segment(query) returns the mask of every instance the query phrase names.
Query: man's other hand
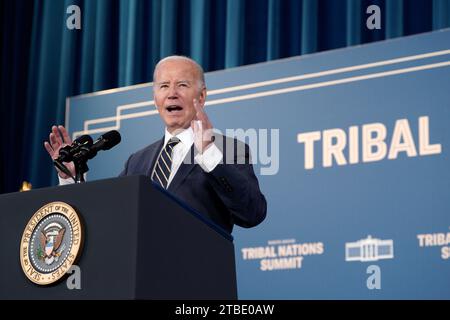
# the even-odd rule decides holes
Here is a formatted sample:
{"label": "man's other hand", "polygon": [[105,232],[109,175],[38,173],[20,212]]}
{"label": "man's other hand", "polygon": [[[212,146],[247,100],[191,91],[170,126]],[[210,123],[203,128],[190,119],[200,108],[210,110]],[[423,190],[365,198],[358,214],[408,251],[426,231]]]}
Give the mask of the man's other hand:
{"label": "man's other hand", "polygon": [[[72,144],[72,141],[66,129],[62,126],[52,126],[51,134],[50,132],[49,137],[49,142],[47,141],[44,142],[44,146],[46,150],[52,159],[53,161],[59,157],[59,152],[61,148]],[[75,176],[75,167],[73,162],[68,163],[64,162],[63,164],[66,166],[73,176]],[[58,169],[57,168],[58,173],[61,178],[65,179],[72,178]]]}

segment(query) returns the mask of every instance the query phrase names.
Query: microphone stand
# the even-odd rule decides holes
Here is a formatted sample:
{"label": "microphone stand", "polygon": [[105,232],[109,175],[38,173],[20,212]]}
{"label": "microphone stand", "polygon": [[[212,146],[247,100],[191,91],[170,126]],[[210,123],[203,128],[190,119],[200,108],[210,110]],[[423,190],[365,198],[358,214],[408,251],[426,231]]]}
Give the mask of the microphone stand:
{"label": "microphone stand", "polygon": [[84,175],[89,169],[87,165],[89,149],[87,148],[82,148],[80,152],[73,156],[73,160],[75,169],[75,177],[73,177],[71,173],[67,167],[63,163],[57,159],[53,160],[54,166],[73,179],[75,183],[81,183],[85,182]]}
{"label": "microphone stand", "polygon": [[84,175],[89,169],[87,165],[89,151],[89,147],[83,147],[79,150],[81,151],[75,155],[74,154],[73,160],[75,167],[76,176],[75,177],[75,183],[81,183],[85,182]]}
{"label": "microphone stand", "polygon": [[60,161],[56,159],[52,161],[55,167],[56,167],[64,173],[69,176],[73,179],[76,184],[77,182],[76,178],[71,175],[71,173],[65,165]]}

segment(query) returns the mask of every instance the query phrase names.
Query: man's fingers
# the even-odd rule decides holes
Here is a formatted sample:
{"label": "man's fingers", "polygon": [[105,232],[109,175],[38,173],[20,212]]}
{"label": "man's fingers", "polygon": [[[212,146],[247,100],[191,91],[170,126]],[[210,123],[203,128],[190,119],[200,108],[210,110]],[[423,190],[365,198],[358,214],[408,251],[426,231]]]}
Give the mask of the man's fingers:
{"label": "man's fingers", "polygon": [[197,99],[193,99],[193,103],[194,107],[197,112],[197,113],[201,111],[201,108],[200,107]]}
{"label": "man's fingers", "polygon": [[199,120],[192,120],[191,122],[191,126],[194,132],[194,134],[198,132],[199,131],[199,127],[197,121]]}
{"label": "man's fingers", "polygon": [[53,149],[56,149],[58,146],[59,145],[55,135],[52,130],[52,132],[49,135],[49,140]]}
{"label": "man's fingers", "polygon": [[209,127],[209,120],[204,110],[198,103],[196,99],[194,99],[194,106],[196,110],[196,119],[202,121],[205,125],[205,127]]}
{"label": "man's fingers", "polygon": [[52,128],[52,132],[57,142],[61,145],[63,144],[63,139],[62,141],[61,133],[59,131],[57,126],[53,126]]}
{"label": "man's fingers", "polygon": [[44,147],[49,154],[49,155],[53,157],[54,151],[50,144],[46,141],[44,143]]}
{"label": "man's fingers", "polygon": [[204,123],[205,121],[208,125],[210,123],[209,119],[206,113],[207,112],[202,112],[202,115],[204,119]]}
{"label": "man's fingers", "polygon": [[58,127],[62,135],[63,141],[63,143],[67,144],[71,144],[72,142],[70,137],[67,131],[64,126],[60,126]]}
{"label": "man's fingers", "polygon": [[205,118],[205,113],[203,112],[197,112],[196,115],[197,119],[203,122],[204,122],[208,119]]}
{"label": "man's fingers", "polygon": [[204,112],[202,107],[199,104],[197,100],[198,99],[193,99],[193,101],[194,107],[196,111],[196,115],[201,121],[201,117],[203,117]]}
{"label": "man's fingers", "polygon": [[51,132],[49,136],[49,143],[53,150],[55,150],[64,145],[67,145],[72,143],[72,141],[67,131],[64,126],[52,126]]}
{"label": "man's fingers", "polygon": [[197,113],[197,119],[201,121],[202,123],[202,128],[206,130],[212,128],[212,124],[210,122],[208,117],[205,112],[200,112],[202,113]]}

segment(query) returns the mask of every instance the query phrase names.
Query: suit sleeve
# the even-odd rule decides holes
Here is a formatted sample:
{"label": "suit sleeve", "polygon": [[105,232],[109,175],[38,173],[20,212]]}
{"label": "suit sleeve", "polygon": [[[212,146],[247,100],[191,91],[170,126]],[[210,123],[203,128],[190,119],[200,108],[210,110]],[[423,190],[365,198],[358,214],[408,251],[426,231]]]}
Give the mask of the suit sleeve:
{"label": "suit sleeve", "polygon": [[266,199],[260,190],[258,181],[251,164],[250,151],[248,145],[241,143],[236,144],[235,140],[234,147],[234,153],[230,156],[227,152],[230,148],[224,149],[224,159],[223,163],[219,164],[209,173],[205,173],[208,177],[209,182],[232,215],[233,222],[239,226],[249,228],[257,225],[265,219],[267,208]]}
{"label": "suit sleeve", "polygon": [[120,174],[117,176],[120,177],[127,176],[128,174],[128,165],[133,155],[131,155],[127,160],[124,166],[124,168]]}

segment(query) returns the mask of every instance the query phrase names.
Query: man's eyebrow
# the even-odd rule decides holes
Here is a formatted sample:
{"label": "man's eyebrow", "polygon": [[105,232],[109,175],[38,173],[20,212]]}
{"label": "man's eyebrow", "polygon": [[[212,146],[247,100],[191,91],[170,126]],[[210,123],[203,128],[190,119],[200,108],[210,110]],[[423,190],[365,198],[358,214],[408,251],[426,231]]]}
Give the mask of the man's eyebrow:
{"label": "man's eyebrow", "polygon": [[[161,82],[157,82],[154,84],[159,85],[168,84],[171,82],[169,81],[159,81]],[[180,80],[176,82],[177,84],[182,83],[188,83],[188,84],[192,82],[188,80]]]}

